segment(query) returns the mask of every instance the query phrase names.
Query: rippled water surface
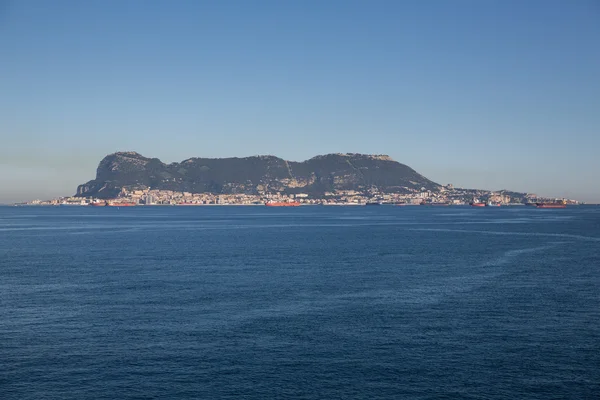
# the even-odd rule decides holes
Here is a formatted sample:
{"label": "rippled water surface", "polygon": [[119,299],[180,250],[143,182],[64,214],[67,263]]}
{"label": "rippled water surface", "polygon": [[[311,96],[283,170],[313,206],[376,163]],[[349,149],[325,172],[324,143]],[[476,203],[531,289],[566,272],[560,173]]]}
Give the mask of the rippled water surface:
{"label": "rippled water surface", "polygon": [[0,399],[179,399],[198,398],[264,399],[268,398],[341,399],[357,398],[434,399],[600,399],[600,208],[586,206],[545,210],[526,207],[483,208],[455,207],[328,207],[270,208],[258,207],[175,207],[91,208],[0,207]]}

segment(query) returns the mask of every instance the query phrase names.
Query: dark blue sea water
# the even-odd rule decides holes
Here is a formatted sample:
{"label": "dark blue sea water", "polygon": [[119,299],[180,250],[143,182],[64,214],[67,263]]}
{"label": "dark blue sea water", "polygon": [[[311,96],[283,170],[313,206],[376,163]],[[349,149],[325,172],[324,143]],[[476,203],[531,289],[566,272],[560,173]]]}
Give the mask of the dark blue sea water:
{"label": "dark blue sea water", "polygon": [[241,207],[180,207],[88,208],[0,207],[0,399],[260,399],[277,398],[324,399],[600,399],[600,209],[586,206],[546,211],[527,207],[483,208],[454,207],[311,207],[291,208]]}

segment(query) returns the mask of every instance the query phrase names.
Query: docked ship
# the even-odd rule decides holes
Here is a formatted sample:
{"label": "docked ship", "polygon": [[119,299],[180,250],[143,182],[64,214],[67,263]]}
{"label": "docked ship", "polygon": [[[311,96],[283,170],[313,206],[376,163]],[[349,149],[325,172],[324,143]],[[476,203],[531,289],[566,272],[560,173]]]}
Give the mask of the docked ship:
{"label": "docked ship", "polygon": [[111,202],[113,203],[109,203],[106,205],[113,207],[124,207],[137,206],[137,203],[131,202]]}
{"label": "docked ship", "polygon": [[472,202],[468,204],[470,204],[470,206],[477,207],[485,207],[487,203],[479,201],[478,199],[474,198]]}
{"label": "docked ship", "polygon": [[283,202],[269,201],[265,203],[265,206],[276,207],[293,207],[302,205],[299,202],[295,201],[287,202]]}
{"label": "docked ship", "polygon": [[106,206],[109,204],[105,201],[98,201],[96,202],[91,202],[90,201],[89,206]]}
{"label": "docked ship", "polygon": [[370,201],[365,203],[365,206],[378,206],[382,204],[381,202],[375,201]]}
{"label": "docked ship", "polygon": [[566,202],[564,201],[560,202],[548,203],[536,203],[536,207],[539,208],[566,208]]}

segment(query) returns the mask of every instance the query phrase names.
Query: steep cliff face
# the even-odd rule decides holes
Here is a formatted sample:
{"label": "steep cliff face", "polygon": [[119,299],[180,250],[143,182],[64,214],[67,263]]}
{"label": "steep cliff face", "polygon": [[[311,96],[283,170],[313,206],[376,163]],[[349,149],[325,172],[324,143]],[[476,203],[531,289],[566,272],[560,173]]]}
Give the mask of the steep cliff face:
{"label": "steep cliff face", "polygon": [[77,187],[77,196],[93,196],[103,198],[110,198],[116,196],[123,186],[134,185],[139,182],[141,186],[147,184],[152,180],[152,173],[157,170],[160,171],[165,169],[166,165],[159,160],[155,159],[146,158],[135,152],[119,152],[107,156],[100,162],[96,172],[96,179],[95,179]]}
{"label": "steep cliff face", "polygon": [[78,196],[109,198],[116,196],[122,188],[147,187],[159,189],[200,193],[206,192],[219,193],[252,193],[269,192],[306,193],[317,196],[329,191],[342,190],[354,190],[361,191],[375,187],[384,192],[399,192],[422,188],[437,189],[439,185],[422,176],[406,165],[399,163],[384,155],[346,154],[329,154],[315,157],[303,162],[290,162],[274,156],[258,156],[242,158],[224,158],[220,159],[200,158],[192,158],[178,163],[166,164],[155,158],[147,158],[135,152],[119,152],[107,156],[99,163],[95,179],[79,186],[76,191]]}

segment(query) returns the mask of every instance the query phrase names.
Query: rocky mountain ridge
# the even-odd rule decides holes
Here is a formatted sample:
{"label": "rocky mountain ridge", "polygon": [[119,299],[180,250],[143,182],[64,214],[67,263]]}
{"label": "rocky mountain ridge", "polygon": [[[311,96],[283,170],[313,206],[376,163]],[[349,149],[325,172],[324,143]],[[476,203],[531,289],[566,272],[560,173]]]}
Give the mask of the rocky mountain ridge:
{"label": "rocky mountain ridge", "polygon": [[272,193],[306,193],[312,196],[320,196],[327,192],[346,190],[364,191],[376,189],[382,192],[408,193],[424,189],[431,190],[438,190],[441,186],[421,175],[411,168],[395,161],[386,155],[375,155],[352,153],[340,153],[319,155],[302,162],[287,161],[276,156],[266,155],[237,158],[190,158],[180,162],[166,164],[156,158],[148,158],[136,152],[129,151],[110,154],[102,159],[97,169],[95,179],[77,187],[77,196],[84,197],[111,198],[116,196],[122,189],[147,188],[197,193],[218,193],[222,194],[243,193],[251,194]]}

